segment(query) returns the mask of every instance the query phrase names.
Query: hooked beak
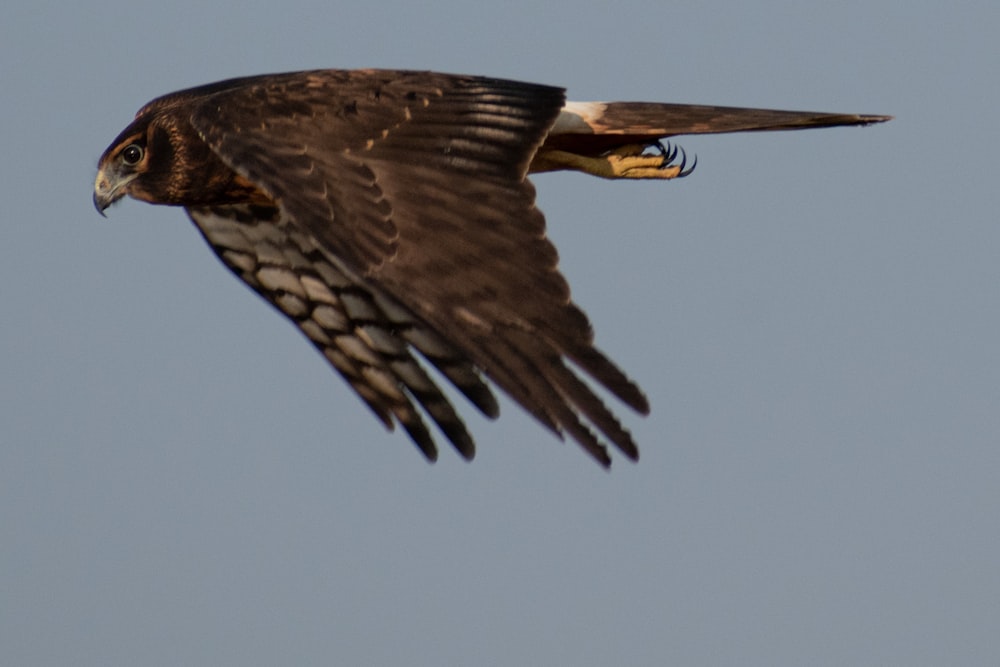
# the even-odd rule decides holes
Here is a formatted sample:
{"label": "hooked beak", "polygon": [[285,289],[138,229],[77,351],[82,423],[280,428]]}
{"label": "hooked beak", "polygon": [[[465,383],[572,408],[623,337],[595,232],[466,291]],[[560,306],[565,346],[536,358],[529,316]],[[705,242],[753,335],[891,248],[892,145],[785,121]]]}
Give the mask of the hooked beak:
{"label": "hooked beak", "polygon": [[123,197],[126,194],[125,187],[134,175],[126,179],[120,179],[114,174],[106,174],[104,170],[100,169],[95,180],[93,198],[93,202],[96,209],[102,216],[106,217],[104,211],[112,204]]}
{"label": "hooked beak", "polygon": [[93,197],[93,202],[95,207],[99,214],[103,217],[107,217],[104,211],[110,205],[111,201],[101,195],[95,190]]}

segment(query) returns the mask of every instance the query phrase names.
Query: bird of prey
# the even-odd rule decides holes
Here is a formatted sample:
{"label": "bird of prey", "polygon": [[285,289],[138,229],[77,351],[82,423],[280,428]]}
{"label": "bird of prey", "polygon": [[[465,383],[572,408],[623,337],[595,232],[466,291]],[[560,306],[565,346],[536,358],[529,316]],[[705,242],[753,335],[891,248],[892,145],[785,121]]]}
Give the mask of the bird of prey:
{"label": "bird of prey", "polygon": [[634,411],[646,415],[650,407],[641,389],[594,345],[592,328],[584,312],[571,301],[528,174],[566,169],[611,179],[675,179],[692,172],[683,151],[662,141],[674,135],[811,128],[884,122],[891,117],[651,103],[567,102],[562,88],[491,78],[415,71],[320,70],[233,79],[176,92],[147,103],[100,157],[93,200],[100,213],[125,195],[150,203],[181,206],[227,268],[295,323],[389,430],[398,422],[430,461],[438,451],[421,414],[428,415],[463,457],[472,459],[475,445],[458,413],[425,368],[431,364],[488,418],[499,414],[488,379],[560,438],[567,434],[604,467],[610,465],[607,441],[633,461],[639,457],[634,439],[582,376],[587,376]]}

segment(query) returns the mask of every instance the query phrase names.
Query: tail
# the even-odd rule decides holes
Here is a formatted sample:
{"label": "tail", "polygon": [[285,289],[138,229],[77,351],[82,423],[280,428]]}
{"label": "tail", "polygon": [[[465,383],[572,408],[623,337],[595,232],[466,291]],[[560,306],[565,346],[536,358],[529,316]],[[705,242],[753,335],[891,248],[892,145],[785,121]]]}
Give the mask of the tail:
{"label": "tail", "polygon": [[889,121],[892,116],[847,114],[659,103],[629,102],[567,102],[528,167],[530,173],[560,170],[571,170],[611,179],[670,179],[687,176],[695,165],[688,166],[683,151],[679,153],[680,164],[675,163],[678,153],[677,146],[665,146],[660,140],[677,135],[806,129],[839,126],[864,125]]}
{"label": "tail", "polygon": [[594,154],[632,143],[648,143],[675,135],[805,129],[840,126],[866,125],[888,121],[892,116],[850,114],[659,103],[631,102],[567,102],[549,133],[545,143],[545,147],[560,150],[569,150],[576,153]]}

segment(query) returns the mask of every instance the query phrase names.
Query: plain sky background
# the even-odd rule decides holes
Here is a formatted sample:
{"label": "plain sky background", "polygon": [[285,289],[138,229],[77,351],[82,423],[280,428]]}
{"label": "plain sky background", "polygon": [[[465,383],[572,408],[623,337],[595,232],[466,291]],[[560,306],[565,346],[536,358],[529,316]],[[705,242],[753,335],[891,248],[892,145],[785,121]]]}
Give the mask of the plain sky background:
{"label": "plain sky background", "polygon": [[[203,2],[7,2],[0,11],[0,607],[0,665],[1000,665],[1000,198],[997,193],[1000,6],[995,1],[687,2]],[[543,175],[534,179],[565,273],[596,328],[598,344],[645,388],[654,410],[646,419],[615,406],[640,443],[642,461],[603,471],[573,444],[561,444],[507,400],[495,424],[458,399],[479,446],[474,464],[448,450],[430,467],[402,433],[388,434],[298,333],[219,265],[181,211],[127,201],[100,218],[90,204],[96,159],[142,104],[160,93],[232,76],[320,67],[402,67],[494,75],[566,86],[571,99],[626,99],[895,114],[895,122],[872,128],[685,138],[679,142],[700,161],[693,177],[672,183],[605,182],[578,175]]]}

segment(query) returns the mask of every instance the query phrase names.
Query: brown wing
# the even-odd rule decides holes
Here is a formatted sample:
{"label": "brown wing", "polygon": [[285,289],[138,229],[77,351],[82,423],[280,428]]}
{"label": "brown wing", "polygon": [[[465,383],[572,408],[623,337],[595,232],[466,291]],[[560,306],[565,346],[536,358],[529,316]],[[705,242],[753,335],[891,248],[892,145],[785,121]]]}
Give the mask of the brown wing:
{"label": "brown wing", "polygon": [[[543,216],[534,205],[534,188],[524,179],[529,163],[564,104],[561,89],[482,78],[406,72],[351,72],[323,71],[254,79],[200,98],[190,121],[226,164],[272,197],[278,203],[277,225],[286,239],[306,238],[360,294],[384,294],[481,370],[539,420],[557,433],[567,432],[604,465],[611,463],[605,447],[590,428],[594,427],[632,459],[638,456],[636,445],[611,412],[565,362],[567,358],[638,412],[649,412],[642,391],[593,346],[591,328],[584,313],[570,301],[568,285],[556,269],[557,253],[545,236]],[[192,210],[192,216],[217,250],[207,226],[228,216]],[[367,382],[354,383],[351,369],[338,368],[365,398]],[[386,410],[406,425],[398,410],[372,406],[385,421]],[[303,325],[277,301],[281,292],[259,291]],[[393,335],[395,321],[389,317],[380,329]],[[261,277],[236,271],[252,285]]]}
{"label": "brown wing", "polygon": [[386,294],[360,282],[318,246],[312,237],[283,222],[279,209],[260,206],[212,206],[187,209],[203,236],[226,266],[294,322],[376,414],[387,427],[392,428],[395,420],[400,422],[426,456],[434,461],[438,451],[411,399],[417,400],[463,456],[472,459],[475,446],[461,419],[412,354],[411,347],[428,359],[487,416],[494,417],[499,413],[495,399],[467,359]]}

